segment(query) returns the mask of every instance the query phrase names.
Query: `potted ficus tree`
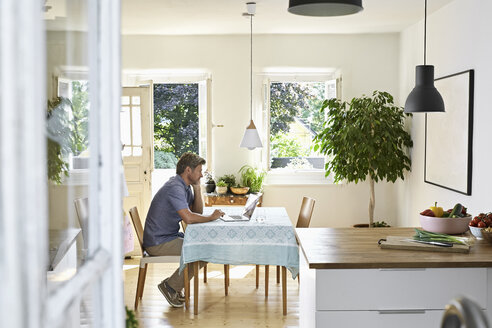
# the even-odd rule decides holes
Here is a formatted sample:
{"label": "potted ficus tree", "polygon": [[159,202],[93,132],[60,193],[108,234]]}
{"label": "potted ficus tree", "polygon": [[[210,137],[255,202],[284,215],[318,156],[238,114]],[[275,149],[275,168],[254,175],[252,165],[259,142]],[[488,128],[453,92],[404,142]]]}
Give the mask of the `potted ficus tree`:
{"label": "potted ficus tree", "polygon": [[326,176],[332,174],[335,182],[345,181],[357,183],[369,179],[370,190],[369,213],[369,227],[374,226],[375,193],[374,188],[374,183],[380,181],[389,181],[394,182],[400,177],[403,181],[405,170],[410,170],[411,161],[407,154],[407,149],[413,145],[410,135],[405,129],[405,117],[412,114],[405,114],[402,108],[395,105],[392,97],[388,92],[374,91],[372,97],[365,96],[354,98],[348,103],[337,99],[325,100],[321,110],[327,113],[323,131],[314,138],[314,150],[328,156],[329,160],[325,165]]}

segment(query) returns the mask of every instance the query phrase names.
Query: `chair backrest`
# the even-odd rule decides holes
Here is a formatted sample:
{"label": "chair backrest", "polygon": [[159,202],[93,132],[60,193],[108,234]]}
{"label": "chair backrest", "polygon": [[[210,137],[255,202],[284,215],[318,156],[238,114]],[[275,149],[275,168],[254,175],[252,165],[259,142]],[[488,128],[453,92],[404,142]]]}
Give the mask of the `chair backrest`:
{"label": "chair backrest", "polygon": [[76,198],[78,199],[74,199],[74,204],[80,227],[81,227],[84,247],[82,248],[87,249],[88,249],[88,229],[89,209],[88,198]]}
{"label": "chair backrest", "polygon": [[181,225],[183,229],[183,232],[185,232],[187,227],[187,225],[183,220],[179,221],[181,222]]}
{"label": "chair backrest", "polygon": [[144,232],[140,218],[137,208],[138,207],[132,207],[129,211],[129,213],[131,218],[136,232],[140,247],[141,247],[142,255],[144,254],[143,239],[143,234]]}
{"label": "chair backrest", "polygon": [[296,226],[298,228],[305,228],[309,227],[309,226],[313,211],[315,202],[315,199],[308,197],[303,197],[303,198]]}

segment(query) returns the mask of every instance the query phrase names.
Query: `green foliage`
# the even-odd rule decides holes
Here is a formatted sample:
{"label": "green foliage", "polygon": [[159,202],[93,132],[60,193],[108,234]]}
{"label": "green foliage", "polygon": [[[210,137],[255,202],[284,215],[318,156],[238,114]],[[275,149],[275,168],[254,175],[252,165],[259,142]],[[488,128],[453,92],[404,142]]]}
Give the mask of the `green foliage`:
{"label": "green foliage", "polygon": [[127,305],[126,307],[125,305],[126,315],[126,328],[138,328],[139,326],[138,320],[136,319],[135,312],[132,310],[128,309]]}
{"label": "green foliage", "polygon": [[219,180],[216,184],[216,186],[221,187],[225,187],[229,185],[223,180]]}
{"label": "green foliage", "polygon": [[48,179],[58,184],[62,182],[62,175],[68,176],[69,165],[65,160],[71,151],[72,140],[73,142],[70,116],[70,112],[72,109],[72,105],[69,99],[60,97],[48,102],[47,111],[47,124],[46,128],[47,140],[47,169]]}
{"label": "green foliage", "polygon": [[309,107],[309,100],[313,98],[313,96],[306,85],[299,83],[281,83],[271,83],[270,92],[270,133],[273,135],[283,132],[287,132],[290,123],[294,122],[294,117],[298,116],[301,110]]}
{"label": "green foliage", "polygon": [[[220,183],[220,181],[222,181],[226,183],[227,187],[232,187],[236,186],[236,177],[232,174],[228,174],[223,176],[218,179]],[[217,185],[219,186],[218,183]]]}
{"label": "green foliage", "polygon": [[384,221],[377,221],[373,223],[372,226],[373,227],[389,227],[391,226]]}
{"label": "green foliage", "polygon": [[73,113],[72,129],[73,137],[71,143],[71,149],[74,156],[78,156],[82,152],[87,149],[89,141],[88,127],[89,113],[89,101],[88,82],[72,81],[72,115]]}
{"label": "green foliage", "polygon": [[288,134],[283,133],[279,133],[275,135],[271,135],[270,139],[271,149],[271,157],[292,157],[309,156],[309,150],[304,148],[296,139],[295,137]]}
{"label": "green foliage", "polygon": [[365,96],[358,98],[353,98],[349,104],[336,99],[325,100],[321,111],[327,110],[328,119],[325,123],[323,131],[316,136],[314,150],[329,156],[330,161],[324,165],[327,177],[332,172],[335,182],[345,180],[352,182],[364,181],[368,176],[375,181],[384,180],[395,182],[397,178],[404,179],[403,172],[410,169],[411,162],[406,152],[407,148],[413,145],[410,135],[404,128],[404,122],[405,114],[401,108],[394,105],[392,96],[386,92],[374,91],[372,98]]}
{"label": "green foliage", "polygon": [[176,163],[177,165],[178,160],[173,153],[168,152],[159,150],[155,150],[154,153],[154,167],[157,169],[169,169],[176,168]]}
{"label": "green foliage", "polygon": [[154,140],[159,150],[161,150],[173,153],[177,159],[185,152],[191,152],[198,153],[199,127],[198,100],[198,84],[154,84]]}
{"label": "green foliage", "polygon": [[238,171],[241,176],[241,183],[242,185],[250,188],[249,191],[254,193],[255,192],[260,192],[262,188],[264,180],[266,176],[266,172],[257,170],[252,167],[248,165],[245,165]]}

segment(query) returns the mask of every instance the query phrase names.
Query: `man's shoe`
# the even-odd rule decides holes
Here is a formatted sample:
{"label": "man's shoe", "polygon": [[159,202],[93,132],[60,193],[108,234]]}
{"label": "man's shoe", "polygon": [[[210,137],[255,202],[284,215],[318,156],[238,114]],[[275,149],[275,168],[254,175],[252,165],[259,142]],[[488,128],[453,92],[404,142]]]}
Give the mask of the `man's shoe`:
{"label": "man's shoe", "polygon": [[179,294],[167,284],[167,279],[158,284],[158,288],[171,306],[177,308],[183,307],[184,303],[183,302],[179,300]]}
{"label": "man's shoe", "polygon": [[184,291],[179,291],[181,292],[177,292],[178,296],[178,300],[182,302],[185,302],[185,296],[183,292]]}

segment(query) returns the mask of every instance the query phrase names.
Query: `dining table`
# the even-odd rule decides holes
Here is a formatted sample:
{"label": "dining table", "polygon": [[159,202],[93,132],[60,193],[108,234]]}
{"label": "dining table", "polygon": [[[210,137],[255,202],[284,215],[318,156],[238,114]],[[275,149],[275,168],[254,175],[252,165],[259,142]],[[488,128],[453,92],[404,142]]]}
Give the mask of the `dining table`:
{"label": "dining table", "polygon": [[[291,272],[292,278],[296,278],[299,272],[299,257],[298,246],[293,225],[284,207],[257,207],[249,221],[226,222],[220,219],[203,223],[191,224],[187,226],[182,248],[180,270],[184,270],[185,288],[185,307],[189,308],[190,291],[189,270],[194,269],[194,315],[198,314],[198,304],[199,284],[198,273],[200,261],[229,265],[243,265],[247,264],[260,265],[276,265],[282,267],[282,296],[283,314],[286,315],[287,309],[287,292],[286,288],[287,270]],[[203,214],[207,215],[212,213],[216,208],[220,209],[228,215],[241,215],[243,208],[239,207],[205,207]],[[229,281],[226,269],[226,277],[225,281],[226,295]]]}

